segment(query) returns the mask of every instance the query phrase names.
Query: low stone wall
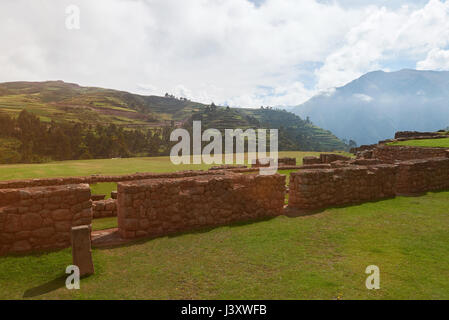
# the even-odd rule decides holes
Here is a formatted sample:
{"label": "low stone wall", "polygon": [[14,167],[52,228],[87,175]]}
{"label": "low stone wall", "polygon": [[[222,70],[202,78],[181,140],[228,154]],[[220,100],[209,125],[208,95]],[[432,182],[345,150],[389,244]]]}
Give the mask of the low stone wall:
{"label": "low stone wall", "polygon": [[208,169],[210,171],[223,170],[240,169],[245,169],[248,167],[244,165],[218,165],[220,166],[215,166]]}
{"label": "low stone wall", "polygon": [[352,160],[350,159],[352,158],[337,154],[320,154],[320,156],[318,157],[309,156],[303,158],[303,165],[327,164],[329,164],[335,161],[345,161]]}
{"label": "low stone wall", "polygon": [[131,181],[147,179],[176,178],[191,177],[205,175],[224,175],[226,172],[217,170],[212,172],[204,171],[184,171],[168,173],[139,173],[127,175],[95,175],[83,177],[50,178],[40,179],[16,180],[4,181],[0,181],[0,189],[21,188],[62,185],[75,184],[89,184],[105,182],[116,182]]}
{"label": "low stone wall", "polygon": [[118,183],[118,224],[121,237],[127,239],[141,237],[155,237],[212,226],[225,225],[231,223],[281,215],[283,210],[285,193],[285,176],[276,174],[268,176],[252,175],[207,176],[194,178],[146,180],[133,182]]}
{"label": "low stone wall", "polygon": [[307,156],[303,158],[303,165],[315,165],[322,164],[321,159],[319,157],[311,156]]}
{"label": "low stone wall", "polygon": [[345,161],[352,160],[350,159],[352,158],[337,154],[320,154],[320,157],[321,163],[327,164],[325,163],[331,163],[335,161]]}
{"label": "low stone wall", "polygon": [[353,204],[382,199],[395,196],[395,175],[397,170],[397,166],[393,165],[384,164],[375,166],[353,166],[331,169],[323,169],[301,170],[290,175],[289,198],[289,207],[296,209],[314,210],[328,207]]}
{"label": "low stone wall", "polygon": [[281,166],[296,166],[296,158],[291,158],[286,157],[282,158],[279,158],[278,161],[278,165]]}
{"label": "low stone wall", "polygon": [[92,220],[92,211],[91,192],[88,184],[74,185],[29,188],[23,189],[8,189],[0,190],[0,255],[41,251],[70,247],[70,231],[73,226],[90,225]]}
{"label": "low stone wall", "polygon": [[108,217],[113,217],[117,216],[117,205],[116,200],[112,199],[108,199],[106,200],[102,200],[93,202],[92,206],[93,216],[94,219]]}
{"label": "low stone wall", "polygon": [[407,131],[401,131],[395,133],[395,139],[401,139],[405,138],[407,139],[424,138],[428,138],[426,139],[433,138],[439,138],[443,135],[442,134],[435,132],[427,132]]}
{"label": "low stone wall", "polygon": [[396,191],[399,194],[416,194],[431,191],[435,191],[449,189],[449,158],[432,158],[434,159],[412,160],[406,161],[399,163],[399,169],[397,174]]}
{"label": "low stone wall", "polygon": [[416,159],[423,159],[445,157],[448,155],[447,148],[433,148],[423,147],[401,146],[379,146],[373,150],[372,157],[380,160],[386,163],[393,163],[397,161],[402,161]]}

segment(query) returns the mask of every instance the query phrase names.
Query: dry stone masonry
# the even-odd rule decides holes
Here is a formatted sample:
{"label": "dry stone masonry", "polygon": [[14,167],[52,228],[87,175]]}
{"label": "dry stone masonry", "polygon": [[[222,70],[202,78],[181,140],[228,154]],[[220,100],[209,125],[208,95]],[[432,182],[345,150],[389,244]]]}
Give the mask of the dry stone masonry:
{"label": "dry stone masonry", "polygon": [[312,210],[320,209],[332,206],[337,206],[346,205],[382,199],[395,196],[395,177],[397,166],[385,164],[370,167],[364,166],[353,166],[331,169],[312,169],[300,170],[290,175],[289,198],[289,207],[297,209]]}
{"label": "dry stone masonry", "polygon": [[131,181],[147,179],[177,178],[216,174],[221,175],[226,174],[222,171],[216,171],[212,173],[207,171],[179,171],[181,172],[163,173],[139,173],[127,175],[112,175],[108,176],[100,175],[94,175],[86,177],[49,178],[25,180],[20,180],[0,181],[0,189],[21,188],[61,185],[78,184],[90,184],[106,182],[116,182]]}
{"label": "dry stone masonry", "polygon": [[423,147],[401,146],[380,146],[375,148],[372,152],[372,158],[378,159],[386,163],[393,163],[396,161],[400,161],[416,159],[424,159],[431,158],[446,157],[447,148],[437,148]]}
{"label": "dry stone masonry", "polygon": [[114,199],[108,199],[106,200],[102,200],[93,202],[92,209],[93,213],[93,217],[94,219],[117,216],[117,207],[116,200]]}
{"label": "dry stone masonry", "polygon": [[88,184],[73,185],[0,190],[0,255],[48,250],[69,247],[71,228],[75,226],[90,225],[92,220],[92,211],[91,192]]}
{"label": "dry stone masonry", "polygon": [[132,182],[118,183],[118,220],[120,236],[124,238],[154,237],[206,227],[224,225],[234,222],[245,221],[281,215],[283,210],[285,195],[285,176],[276,174],[271,176],[249,175],[208,176],[192,178],[147,180]]}

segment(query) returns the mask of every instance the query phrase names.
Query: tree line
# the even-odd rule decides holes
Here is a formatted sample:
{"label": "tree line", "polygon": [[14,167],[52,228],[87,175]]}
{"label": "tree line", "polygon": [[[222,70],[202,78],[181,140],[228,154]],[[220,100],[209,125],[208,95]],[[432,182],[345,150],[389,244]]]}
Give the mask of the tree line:
{"label": "tree line", "polygon": [[12,158],[10,162],[31,163],[51,161],[109,158],[140,156],[156,156],[169,154],[172,143],[170,141],[170,133],[173,128],[168,127],[144,130],[130,130],[112,124],[104,125],[92,125],[80,123],[69,123],[43,122],[35,115],[23,109],[17,118],[13,118],[8,115],[0,114],[0,138],[12,138],[19,141],[17,152],[19,158]]}

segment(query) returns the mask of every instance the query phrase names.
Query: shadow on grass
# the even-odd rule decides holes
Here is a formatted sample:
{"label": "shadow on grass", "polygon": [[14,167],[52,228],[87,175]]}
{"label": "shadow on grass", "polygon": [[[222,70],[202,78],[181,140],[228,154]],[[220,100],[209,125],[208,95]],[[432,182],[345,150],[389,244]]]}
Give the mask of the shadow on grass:
{"label": "shadow on grass", "polygon": [[67,276],[68,275],[62,275],[57,278],[48,282],[33,288],[26,290],[23,295],[23,298],[31,298],[39,296],[54,291],[63,287],[65,287],[65,283]]}
{"label": "shadow on grass", "polygon": [[[166,235],[156,235],[148,237],[137,238],[133,239],[125,240],[125,243],[113,243],[109,244],[93,245],[96,250],[106,250],[116,248],[124,248],[133,246],[138,244],[142,244],[156,239],[165,238],[174,238],[185,235],[200,234],[207,233],[215,229],[224,227],[233,228],[254,224],[255,223],[269,221],[273,219],[277,218],[277,215],[272,217],[267,217],[256,219],[232,223],[228,225],[220,225],[201,227],[197,229],[190,230],[178,232],[174,232],[170,234]],[[114,236],[118,236],[118,230],[116,227]]]}

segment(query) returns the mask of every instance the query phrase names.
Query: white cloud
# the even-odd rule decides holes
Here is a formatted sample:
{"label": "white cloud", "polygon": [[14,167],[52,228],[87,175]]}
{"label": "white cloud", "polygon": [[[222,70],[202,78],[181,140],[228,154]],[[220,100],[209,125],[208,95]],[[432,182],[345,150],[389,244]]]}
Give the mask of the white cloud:
{"label": "white cloud", "polygon": [[439,49],[435,48],[437,49],[432,49],[427,55],[426,59],[422,60],[417,63],[417,69],[420,70],[449,70],[449,50],[443,50]]}
{"label": "white cloud", "polygon": [[358,99],[364,102],[370,102],[374,99],[370,96],[365,94],[354,94],[353,96]]}
{"label": "white cloud", "polygon": [[[402,0],[395,0],[392,6],[381,8],[376,3],[387,4],[385,0],[371,1],[371,5],[360,5],[348,0],[342,1],[303,0],[299,5],[297,0],[273,0],[257,1],[258,5],[246,0],[94,0],[18,0],[0,2],[0,64],[2,68],[0,81],[31,80],[35,81],[55,79],[140,93],[162,95],[166,92],[203,102],[227,103],[232,106],[255,107],[262,105],[297,105],[318,92],[344,83],[372,69],[385,68],[385,60],[404,57],[420,60],[433,48],[444,48],[449,42],[449,4],[433,0],[425,7],[401,8]],[[81,30],[67,30],[65,26],[65,7],[71,3],[81,8]],[[313,69],[315,65],[321,66],[318,70]]]}
{"label": "white cloud", "polygon": [[318,78],[317,89],[324,89],[334,86],[341,86],[367,72],[379,69],[388,70],[384,66],[390,60],[415,60],[436,46],[443,47],[449,44],[449,2],[444,2],[437,0],[430,0],[428,4],[422,8],[412,8],[404,6],[396,10],[390,10],[386,8],[371,7],[366,9],[362,23],[355,25],[345,36],[344,45],[330,54],[325,60],[325,64],[315,72]]}

